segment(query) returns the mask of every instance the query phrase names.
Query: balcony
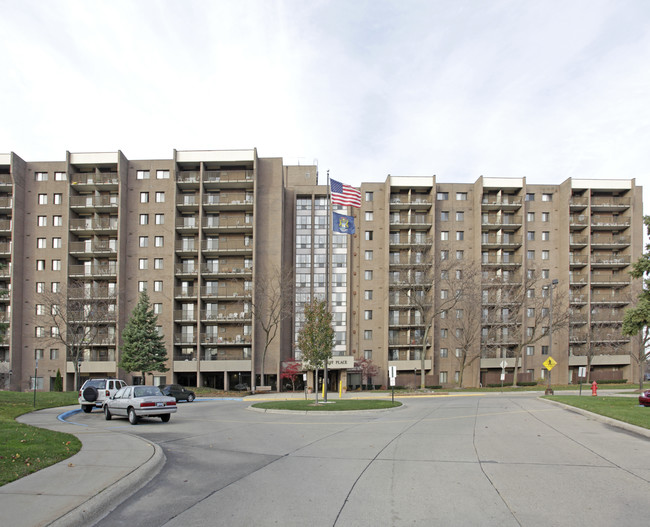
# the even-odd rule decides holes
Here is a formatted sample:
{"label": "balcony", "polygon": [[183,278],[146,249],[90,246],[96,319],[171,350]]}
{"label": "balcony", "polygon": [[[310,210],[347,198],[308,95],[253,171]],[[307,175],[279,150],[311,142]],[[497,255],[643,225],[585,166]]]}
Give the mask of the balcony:
{"label": "balcony", "polygon": [[13,186],[13,183],[12,178],[10,174],[0,174],[0,189],[4,189],[2,190],[6,191],[10,190]]}
{"label": "balcony", "polygon": [[[423,338],[419,337],[419,338],[408,337],[405,335],[401,335],[396,337],[389,337],[389,346],[400,347],[400,346],[417,347],[422,348],[423,342]],[[430,347],[430,343],[427,341],[427,347]]]}
{"label": "balcony", "polygon": [[176,182],[179,189],[198,189],[200,185],[200,172],[195,170],[180,170],[176,175]]}
{"label": "balcony", "polygon": [[487,218],[482,218],[482,231],[498,229],[513,231],[519,229],[522,225],[522,218],[520,215],[508,214],[498,214],[494,215],[490,214]]}
{"label": "balcony", "polygon": [[175,287],[174,290],[174,295],[176,299],[196,299],[198,295],[198,288]]}
{"label": "balcony", "polygon": [[117,234],[118,226],[118,222],[117,217],[113,217],[109,218],[93,218],[71,219],[70,222],[70,231],[82,233],[90,235],[91,234]]}
{"label": "balcony", "polygon": [[592,286],[600,286],[621,287],[629,285],[631,278],[627,273],[612,273],[597,271],[591,273],[591,280]]}
{"label": "balcony", "polygon": [[209,190],[213,189],[230,188],[242,188],[253,189],[254,185],[254,176],[252,170],[222,170],[218,171],[210,170],[203,173],[203,182],[204,188]]}
{"label": "balcony", "polygon": [[570,230],[574,231],[577,230],[581,230],[587,227],[589,223],[589,216],[581,214],[579,215],[571,214],[569,218],[569,224]]}
{"label": "balcony", "polygon": [[223,300],[246,300],[252,298],[252,291],[243,289],[243,284],[239,287],[235,284],[228,284],[230,285],[217,287],[211,286],[201,286],[201,296],[204,298]]}
{"label": "balcony", "polygon": [[198,211],[199,207],[199,196],[196,194],[178,194],[176,198],[176,207],[181,213],[185,212],[189,212]]}
{"label": "balcony", "polygon": [[416,198],[407,195],[391,196],[390,203],[390,210],[421,210],[426,211],[430,210],[433,201],[428,197],[422,197]]}
{"label": "balcony", "polygon": [[239,346],[251,343],[251,337],[247,335],[243,335],[239,334],[235,335],[218,336],[214,334],[208,333],[201,333],[201,344],[205,345],[216,344],[220,346],[225,345],[231,345]]}
{"label": "balcony", "polygon": [[218,322],[221,324],[233,323],[231,324],[250,324],[252,320],[252,314],[244,311],[228,312],[223,312],[209,311],[201,310],[201,320],[205,322]]}
{"label": "balcony", "polygon": [[608,231],[606,230],[617,231],[624,230],[630,226],[630,219],[626,217],[620,217],[611,215],[593,215],[591,221],[591,225],[592,231]]}
{"label": "balcony", "polygon": [[76,212],[80,213],[101,212],[106,212],[117,211],[118,207],[118,196],[103,196],[86,195],[82,196],[70,196],[70,208]]}
{"label": "balcony", "polygon": [[0,220],[0,233],[8,233],[10,234],[12,230],[12,220]]}
{"label": "balcony", "polygon": [[630,265],[631,261],[631,257],[628,255],[613,255],[609,256],[592,256],[591,261],[592,267],[598,267],[621,268]]}
{"label": "balcony", "polygon": [[197,320],[196,312],[192,311],[174,310],[174,322],[196,322]]}
{"label": "balcony", "polygon": [[0,197],[0,209],[4,212],[11,210],[13,205],[13,200],[11,196],[6,196],[8,197]]}
{"label": "balcony", "polygon": [[578,268],[586,266],[588,263],[589,259],[588,255],[573,254],[573,255],[569,254],[569,264],[571,268]]}
{"label": "balcony", "polygon": [[253,229],[252,216],[242,216],[238,217],[215,217],[207,218],[202,225],[204,231],[214,233],[239,233],[252,232]]}
{"label": "balcony", "polygon": [[96,278],[117,278],[117,270],[118,266],[116,262],[111,262],[106,264],[78,265],[69,265],[69,276],[77,278],[91,277]]}
{"label": "balcony", "polygon": [[70,254],[77,255],[93,256],[94,255],[108,256],[117,254],[117,241],[97,240],[86,240],[88,241],[70,242],[69,249]]}
{"label": "balcony", "polygon": [[569,201],[570,211],[575,212],[583,210],[588,206],[589,201],[589,197],[572,196]]}
{"label": "balcony", "polygon": [[631,241],[631,236],[618,235],[614,236],[606,235],[596,235],[591,237],[591,244],[592,248],[605,249],[611,249],[615,250],[624,248],[630,245]]}
{"label": "balcony", "polygon": [[570,286],[579,287],[585,286],[588,282],[588,278],[586,274],[574,272],[570,272],[569,279]]}
{"label": "balcony", "polygon": [[198,251],[198,240],[194,239],[189,240],[177,240],[175,246],[175,252],[181,255],[192,254],[196,254]]}
{"label": "balcony", "polygon": [[201,246],[203,253],[223,254],[222,253],[234,255],[252,255],[252,239],[245,240],[240,237],[239,239],[225,241],[215,240],[203,240]]}
{"label": "balcony", "polygon": [[623,317],[623,311],[618,309],[606,309],[602,312],[598,311],[591,314],[591,323],[600,325],[607,324],[618,325],[622,325]]}
{"label": "balcony", "polygon": [[222,211],[226,210],[231,211],[252,211],[254,205],[252,197],[243,195],[239,196],[234,195],[232,196],[221,194],[206,194],[203,198],[203,207],[205,211]]}
{"label": "balcony", "polygon": [[194,265],[184,264],[176,264],[175,267],[175,272],[176,276],[181,277],[194,277],[198,276],[198,266]]}
{"label": "balcony", "polygon": [[631,299],[630,295],[621,294],[615,290],[611,290],[611,293],[607,294],[600,294],[594,293],[591,297],[591,304],[614,305],[625,305],[629,304]]}
{"label": "balcony", "polygon": [[[241,349],[230,347],[218,346],[220,347],[209,348],[205,349],[202,360],[207,361],[247,361],[249,366],[241,369],[250,369],[250,359],[251,357],[250,350],[246,349]],[[202,371],[206,371],[202,366]]]}
{"label": "balcony", "polygon": [[587,337],[587,332],[581,331],[575,331],[569,330],[569,342],[572,344],[583,344],[587,343],[588,335]]}
{"label": "balcony", "polygon": [[487,257],[482,257],[481,262],[482,266],[487,267],[512,267],[521,266],[522,260],[520,256],[509,256],[503,255],[491,254]]}
{"label": "balcony", "polygon": [[517,249],[522,245],[522,237],[518,235],[498,235],[491,233],[487,236],[482,236],[481,245],[485,248],[503,248],[501,247]]}
{"label": "balcony", "polygon": [[571,249],[579,249],[583,248],[587,246],[589,242],[588,236],[582,235],[570,234],[569,244]]}
{"label": "balcony", "polygon": [[570,304],[573,305],[583,305],[587,304],[588,296],[584,294],[570,294],[569,299]]}
{"label": "balcony", "polygon": [[174,337],[174,343],[178,345],[186,345],[190,346],[192,345],[196,345],[197,342],[195,334],[175,334]]}
{"label": "balcony", "polygon": [[90,173],[77,173],[69,175],[72,188],[80,192],[87,192],[95,190],[117,190],[119,186],[119,178],[117,172],[94,172]]}
{"label": "balcony", "polygon": [[433,238],[428,236],[401,236],[396,238],[391,237],[389,240],[389,244],[391,248],[402,248],[425,247],[431,247],[433,243]]}
{"label": "balcony", "polygon": [[627,197],[613,196],[592,196],[591,205],[592,210],[614,212],[628,209],[631,205],[631,198]]}
{"label": "balcony", "polygon": [[198,222],[196,217],[192,216],[182,216],[176,218],[176,229],[178,232],[185,233],[189,234],[198,233]]}
{"label": "balcony", "polygon": [[408,228],[429,227],[432,225],[432,217],[429,215],[403,215],[398,218],[391,216],[390,219],[390,226],[393,228],[404,229]]}
{"label": "balcony", "polygon": [[239,267],[221,266],[214,264],[201,264],[201,274],[204,276],[213,276],[223,278],[252,278],[252,268],[248,267]]}
{"label": "balcony", "polygon": [[498,195],[484,195],[481,204],[481,209],[485,211],[490,210],[517,210],[521,207],[522,203],[521,197],[503,195],[500,199]]}

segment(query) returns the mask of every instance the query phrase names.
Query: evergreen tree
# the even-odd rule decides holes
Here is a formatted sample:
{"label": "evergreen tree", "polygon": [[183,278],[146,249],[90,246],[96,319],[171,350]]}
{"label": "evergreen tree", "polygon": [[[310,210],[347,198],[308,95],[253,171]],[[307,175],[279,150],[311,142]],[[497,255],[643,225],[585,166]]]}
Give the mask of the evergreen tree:
{"label": "evergreen tree", "polygon": [[165,364],[167,360],[167,354],[164,343],[164,337],[158,333],[156,328],[157,322],[157,316],[153,311],[146,291],[141,293],[139,300],[130,317],[122,334],[124,344],[121,349],[122,353],[119,366],[128,372],[142,372],[143,383],[147,372],[164,372],[168,370]]}
{"label": "evergreen tree", "polygon": [[58,392],[62,392],[63,390],[63,381],[60,369],[57,369],[57,371],[54,383],[54,391]]}
{"label": "evergreen tree", "polygon": [[298,336],[298,346],[301,351],[304,364],[307,369],[316,371],[316,383],[315,387],[316,399],[318,403],[318,386],[317,382],[319,369],[323,368],[327,361],[331,358],[334,339],[334,331],[332,327],[332,314],[327,310],[327,301],[315,299],[309,304],[305,305],[305,323]]}

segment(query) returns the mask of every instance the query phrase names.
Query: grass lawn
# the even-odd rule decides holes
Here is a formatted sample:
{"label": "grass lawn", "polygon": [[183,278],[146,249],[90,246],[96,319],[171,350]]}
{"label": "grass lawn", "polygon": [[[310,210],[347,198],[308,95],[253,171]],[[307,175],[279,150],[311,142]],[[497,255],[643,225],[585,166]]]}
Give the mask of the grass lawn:
{"label": "grass lawn", "polygon": [[554,400],[565,404],[583,409],[601,415],[642,427],[650,429],[650,407],[644,407],[639,405],[637,397],[577,396],[572,395],[568,396],[548,396],[548,399]]}
{"label": "grass lawn", "polygon": [[0,391],[0,486],[52,465],[71,456],[80,450],[81,442],[73,435],[38,428],[16,422],[15,418],[23,414],[39,409],[77,404],[77,392],[38,392],[36,396],[36,407],[33,406],[34,398],[33,392]]}
{"label": "grass lawn", "polygon": [[401,403],[382,400],[363,400],[347,399],[332,401],[325,403],[320,402],[317,406],[312,398],[308,400],[298,400],[280,401],[262,402],[251,405],[256,408],[289,410],[302,411],[319,411],[332,412],[356,410],[367,410],[391,408],[401,406]]}

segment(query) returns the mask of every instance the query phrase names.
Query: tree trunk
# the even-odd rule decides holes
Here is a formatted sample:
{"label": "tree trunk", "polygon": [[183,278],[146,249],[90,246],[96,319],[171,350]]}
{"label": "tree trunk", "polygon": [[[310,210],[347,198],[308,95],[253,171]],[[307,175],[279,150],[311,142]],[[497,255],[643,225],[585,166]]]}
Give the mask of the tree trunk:
{"label": "tree trunk", "polygon": [[318,377],[319,369],[318,366],[315,370],[314,388],[315,394],[315,401],[317,405],[318,403],[318,398],[319,386]]}
{"label": "tree trunk", "polygon": [[429,325],[425,328],[425,332],[423,338],[421,356],[421,374],[420,383],[421,385],[420,387],[423,391],[425,388],[425,361],[426,357],[427,341],[431,325]]}

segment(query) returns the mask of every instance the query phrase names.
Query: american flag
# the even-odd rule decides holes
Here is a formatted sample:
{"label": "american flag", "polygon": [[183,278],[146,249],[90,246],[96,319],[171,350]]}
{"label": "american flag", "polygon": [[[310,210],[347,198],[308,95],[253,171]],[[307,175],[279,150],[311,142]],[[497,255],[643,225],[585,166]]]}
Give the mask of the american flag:
{"label": "american flag", "polygon": [[331,194],[331,200],[333,204],[338,204],[346,206],[351,206],[359,208],[361,207],[361,194],[359,190],[330,178]]}

